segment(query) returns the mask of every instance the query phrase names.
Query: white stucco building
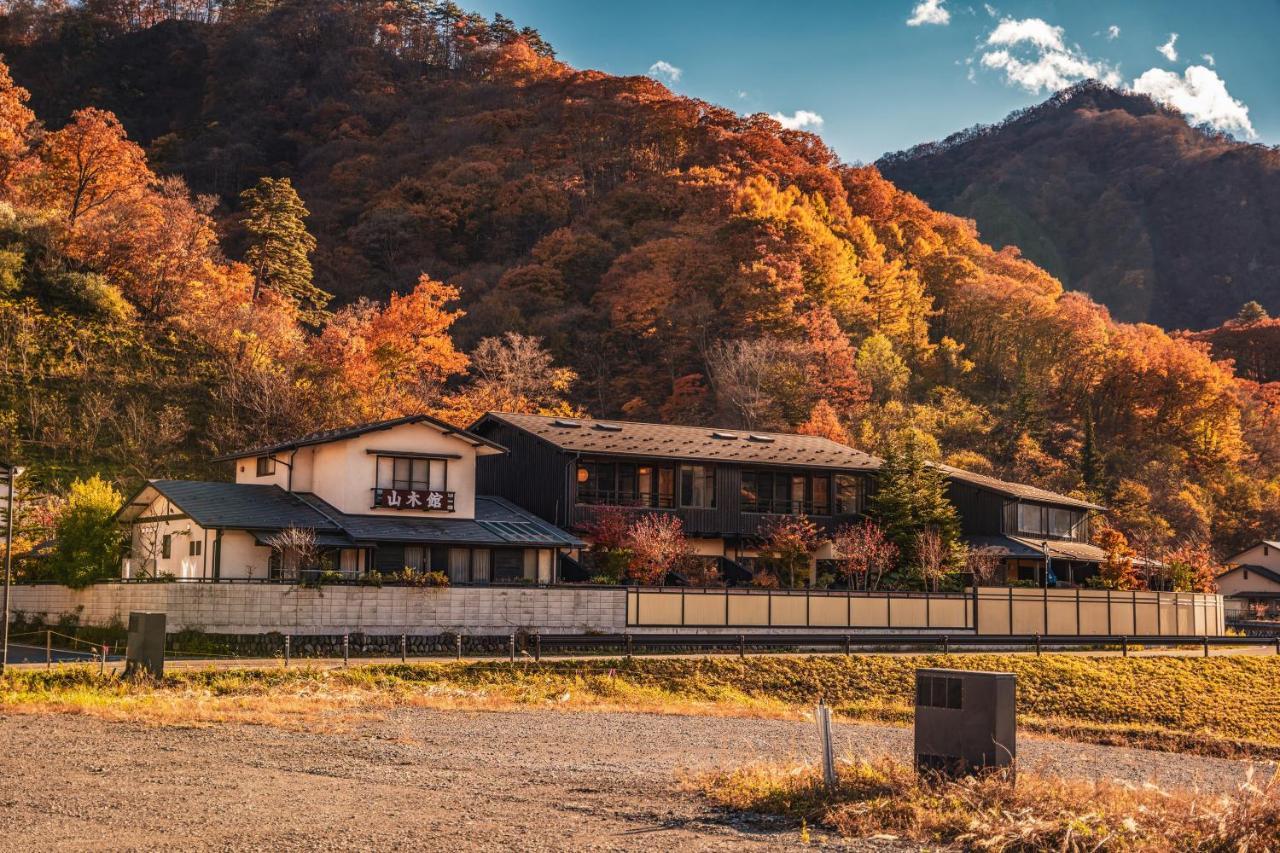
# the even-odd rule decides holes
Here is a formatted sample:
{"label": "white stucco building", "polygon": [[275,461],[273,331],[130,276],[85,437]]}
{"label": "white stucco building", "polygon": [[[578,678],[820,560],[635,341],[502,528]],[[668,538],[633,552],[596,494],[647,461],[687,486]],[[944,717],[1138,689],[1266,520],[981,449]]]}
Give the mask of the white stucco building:
{"label": "white stucco building", "polygon": [[280,547],[282,531],[302,541],[317,557],[301,570],[330,570],[353,576],[374,570],[389,574],[405,569],[445,571],[453,583],[554,582],[558,550],[582,545],[576,538],[503,499],[476,494],[476,458],[507,452],[494,442],[423,414],[317,433],[289,441],[242,451],[220,459],[235,465],[235,482],[151,480],[121,508],[117,518],[130,526],[131,552],[125,566],[126,575],[216,580],[291,578],[299,574],[297,549]]}

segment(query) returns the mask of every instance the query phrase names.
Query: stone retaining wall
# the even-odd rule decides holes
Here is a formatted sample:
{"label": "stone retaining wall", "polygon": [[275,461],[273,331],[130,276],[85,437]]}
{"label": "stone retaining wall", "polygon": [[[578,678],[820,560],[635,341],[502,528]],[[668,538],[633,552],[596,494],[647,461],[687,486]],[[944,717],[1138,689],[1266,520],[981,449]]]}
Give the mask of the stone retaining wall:
{"label": "stone retaining wall", "polygon": [[12,587],[11,610],[55,622],[61,617],[75,615],[83,626],[126,622],[130,610],[167,612],[169,633],[196,629],[210,634],[251,635],[274,633],[304,635],[340,635],[346,633],[395,636],[455,633],[504,636],[517,631],[552,633],[622,633],[626,627],[626,595],[624,589],[524,588],[480,587],[436,588],[329,586],[318,589],[276,584],[198,583],[105,583],[77,591],[57,585],[19,585]]}

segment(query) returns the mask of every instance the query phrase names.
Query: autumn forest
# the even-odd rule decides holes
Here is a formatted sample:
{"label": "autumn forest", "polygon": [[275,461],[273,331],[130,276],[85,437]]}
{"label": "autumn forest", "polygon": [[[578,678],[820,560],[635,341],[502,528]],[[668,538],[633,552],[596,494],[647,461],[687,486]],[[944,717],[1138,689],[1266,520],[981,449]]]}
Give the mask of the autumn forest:
{"label": "autumn forest", "polygon": [[222,475],[205,460],[238,447],[373,418],[425,411],[463,425],[487,409],[561,412],[826,434],[876,454],[909,431],[936,460],[1101,501],[1128,538],[1153,549],[1207,541],[1223,554],[1280,524],[1280,324],[1255,305],[1219,329],[1189,333],[1115,321],[1106,309],[1024,258],[1015,246],[991,249],[971,221],[934,210],[869,167],[844,164],[816,136],[672,93],[652,79],[572,69],[524,22],[483,19],[435,0],[224,0],[93,0],[74,6],[52,1],[3,3],[0,88],[0,446],[33,468],[28,486],[37,504],[76,477],[98,472],[126,489],[151,476]]}

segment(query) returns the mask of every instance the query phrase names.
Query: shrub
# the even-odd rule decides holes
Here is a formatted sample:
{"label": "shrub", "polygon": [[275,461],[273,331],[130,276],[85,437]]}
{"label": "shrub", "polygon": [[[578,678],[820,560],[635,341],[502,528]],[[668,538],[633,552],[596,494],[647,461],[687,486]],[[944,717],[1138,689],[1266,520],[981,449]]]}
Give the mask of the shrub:
{"label": "shrub", "polygon": [[1275,778],[1256,786],[1250,778],[1235,794],[1222,796],[1121,785],[1113,782],[1065,779],[1020,771],[1015,784],[1006,773],[993,773],[955,780],[920,777],[906,764],[886,758],[874,761],[841,762],[837,767],[838,783],[828,792],[816,767],[765,764],[703,776],[698,787],[714,802],[736,810],[785,815],[797,820],[813,820],[846,836],[859,838],[888,833],[926,845],[945,844],[967,849],[1000,851],[1193,850],[1273,850],[1276,826],[1280,824],[1280,782]]}

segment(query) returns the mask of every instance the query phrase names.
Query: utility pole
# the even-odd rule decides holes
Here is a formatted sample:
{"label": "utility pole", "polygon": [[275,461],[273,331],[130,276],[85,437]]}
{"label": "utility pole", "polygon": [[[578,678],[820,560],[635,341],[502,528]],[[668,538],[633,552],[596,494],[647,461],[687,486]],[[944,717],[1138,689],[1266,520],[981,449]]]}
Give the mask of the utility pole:
{"label": "utility pole", "polygon": [[3,640],[0,646],[0,675],[6,670],[8,656],[10,627],[10,590],[12,575],[12,545],[14,518],[16,511],[16,501],[15,480],[23,470],[10,463],[0,463],[6,472],[7,489],[5,509],[6,513],[6,526],[4,564],[3,610]]}

